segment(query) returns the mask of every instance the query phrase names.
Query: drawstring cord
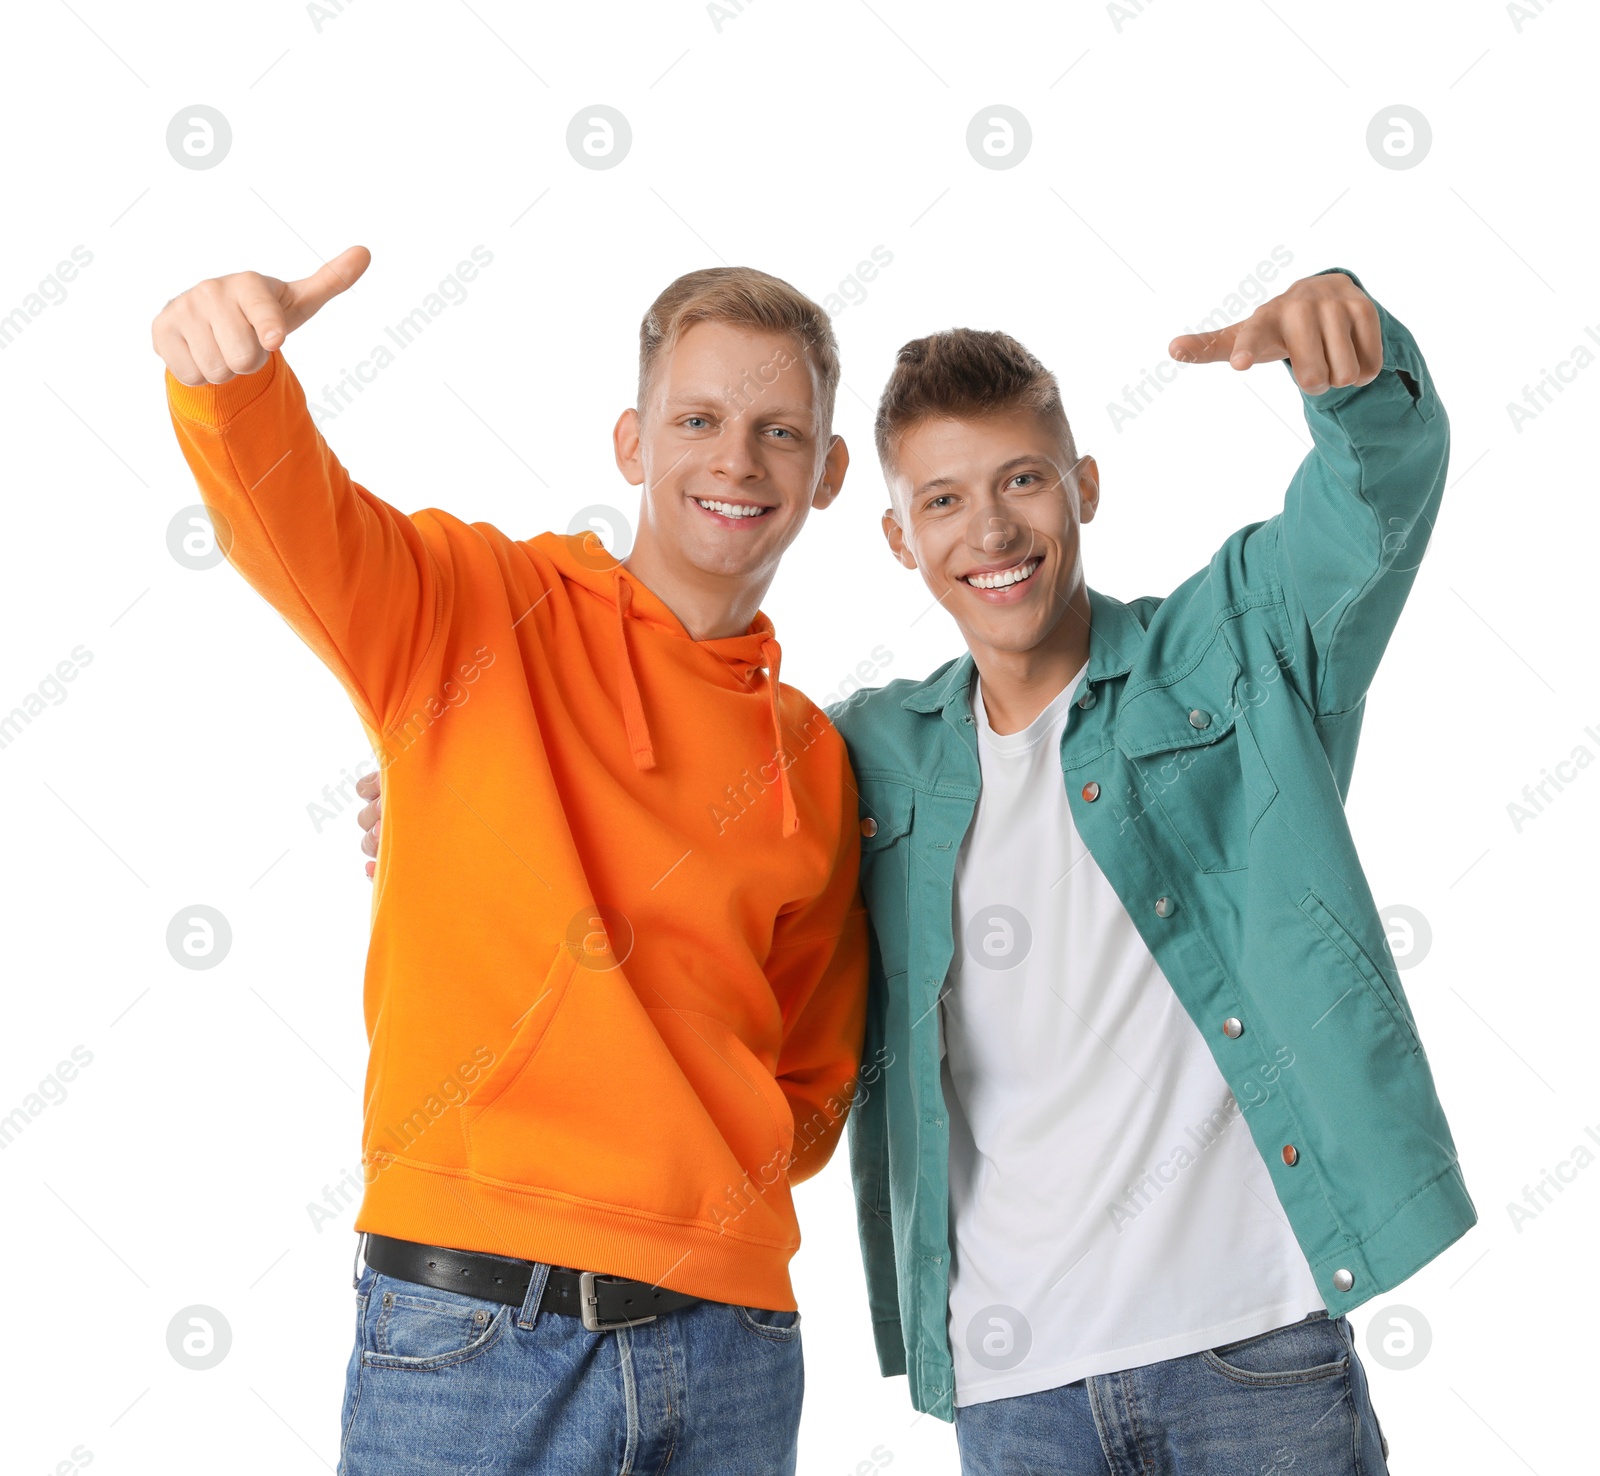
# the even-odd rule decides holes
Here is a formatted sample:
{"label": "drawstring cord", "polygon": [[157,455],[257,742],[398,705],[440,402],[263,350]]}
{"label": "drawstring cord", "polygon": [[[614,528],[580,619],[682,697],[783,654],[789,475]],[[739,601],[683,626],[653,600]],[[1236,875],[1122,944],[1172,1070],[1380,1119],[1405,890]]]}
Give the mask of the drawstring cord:
{"label": "drawstring cord", "polygon": [[653,745],[629,651],[626,630],[626,614],[631,605],[631,586],[624,577],[619,565],[615,574],[619,650],[618,679],[626,731],[636,768],[647,770],[656,766]]}
{"label": "drawstring cord", "polygon": [[762,640],[761,651],[768,670],[770,706],[776,745],[775,760],[779,768],[779,780],[783,810],[783,835],[788,838],[798,831],[798,816],[785,757],[784,742],[779,703],[779,675],[781,659],[781,648],[775,638],[768,636]]}
{"label": "drawstring cord", "polygon": [[[653,768],[656,762],[651,736],[628,645],[626,624],[632,601],[632,589],[619,564],[614,574],[618,639],[618,683],[626,731],[635,766],[644,771]],[[783,821],[782,833],[786,838],[798,832],[798,812],[786,763],[779,697],[781,647],[774,637],[762,638],[760,649],[768,674],[770,711],[775,742],[775,761],[778,765]]]}

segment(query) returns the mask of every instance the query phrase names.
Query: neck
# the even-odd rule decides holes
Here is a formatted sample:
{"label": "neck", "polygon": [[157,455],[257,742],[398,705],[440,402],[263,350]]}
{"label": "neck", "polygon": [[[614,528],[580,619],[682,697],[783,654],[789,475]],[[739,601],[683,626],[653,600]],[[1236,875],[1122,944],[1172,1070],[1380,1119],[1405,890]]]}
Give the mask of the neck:
{"label": "neck", "polygon": [[757,577],[709,574],[663,558],[651,542],[641,539],[624,562],[624,567],[664,603],[681,622],[693,640],[700,641],[744,634],[756,617],[776,570],[767,571]]}
{"label": "neck", "polygon": [[1068,685],[1088,659],[1090,644],[1090,608],[1086,586],[1080,582],[1063,616],[1042,642],[1024,651],[1005,651],[968,641],[979,673],[984,706],[993,732],[1003,735],[1023,731]]}

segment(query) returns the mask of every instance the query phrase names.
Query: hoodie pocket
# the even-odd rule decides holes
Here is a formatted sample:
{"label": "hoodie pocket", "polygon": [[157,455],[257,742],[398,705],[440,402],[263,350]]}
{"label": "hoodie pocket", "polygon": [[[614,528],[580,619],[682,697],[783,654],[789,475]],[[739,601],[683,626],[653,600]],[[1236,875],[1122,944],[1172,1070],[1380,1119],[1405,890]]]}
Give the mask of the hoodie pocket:
{"label": "hoodie pocket", "polygon": [[509,1043],[462,1109],[469,1133],[476,1118],[505,1094],[527,1068],[548,1034],[556,1014],[566,999],[577,964],[574,952],[566,947],[560,947],[534,999],[515,1023]]}
{"label": "hoodie pocket", "polygon": [[[775,1183],[757,1199],[764,1205],[787,1197],[783,1165],[794,1130],[792,1113],[768,1070],[762,1083],[729,1026],[662,997],[642,972],[637,989],[619,968],[585,967],[585,951],[563,947],[500,1057],[462,1113],[467,1165],[474,1178],[503,1190],[539,1194],[555,1216],[642,1215],[657,1226],[668,1220],[716,1229],[715,1206],[728,1213],[748,1174],[776,1160]],[[775,1243],[792,1231],[755,1209],[739,1215],[737,1233]],[[640,993],[660,1004],[644,1005]]]}

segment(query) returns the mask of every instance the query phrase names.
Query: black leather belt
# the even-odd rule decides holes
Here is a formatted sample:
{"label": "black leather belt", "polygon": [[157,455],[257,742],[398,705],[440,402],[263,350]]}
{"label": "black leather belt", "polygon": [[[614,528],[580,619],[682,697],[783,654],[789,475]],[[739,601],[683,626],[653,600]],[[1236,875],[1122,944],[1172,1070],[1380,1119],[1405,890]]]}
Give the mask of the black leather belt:
{"label": "black leather belt", "polygon": [[[535,1266],[530,1261],[428,1245],[368,1233],[365,1252],[366,1264],[383,1274],[438,1289],[517,1306],[524,1302]],[[635,1280],[552,1266],[538,1309],[580,1317],[586,1330],[599,1331],[653,1321],[658,1315],[701,1302],[701,1298]]]}

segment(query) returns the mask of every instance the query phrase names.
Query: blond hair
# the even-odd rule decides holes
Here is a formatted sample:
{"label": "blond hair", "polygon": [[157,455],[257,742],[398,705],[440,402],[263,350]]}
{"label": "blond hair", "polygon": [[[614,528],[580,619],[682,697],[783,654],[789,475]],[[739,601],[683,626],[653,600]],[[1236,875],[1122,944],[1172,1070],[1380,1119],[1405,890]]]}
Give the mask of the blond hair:
{"label": "blond hair", "polygon": [[785,281],[749,267],[717,267],[690,272],[673,281],[650,306],[640,324],[638,407],[644,409],[655,367],[686,329],[700,322],[719,322],[789,335],[795,339],[808,358],[816,377],[819,425],[824,434],[830,430],[840,371],[837,345],[829,317],[821,307]]}

